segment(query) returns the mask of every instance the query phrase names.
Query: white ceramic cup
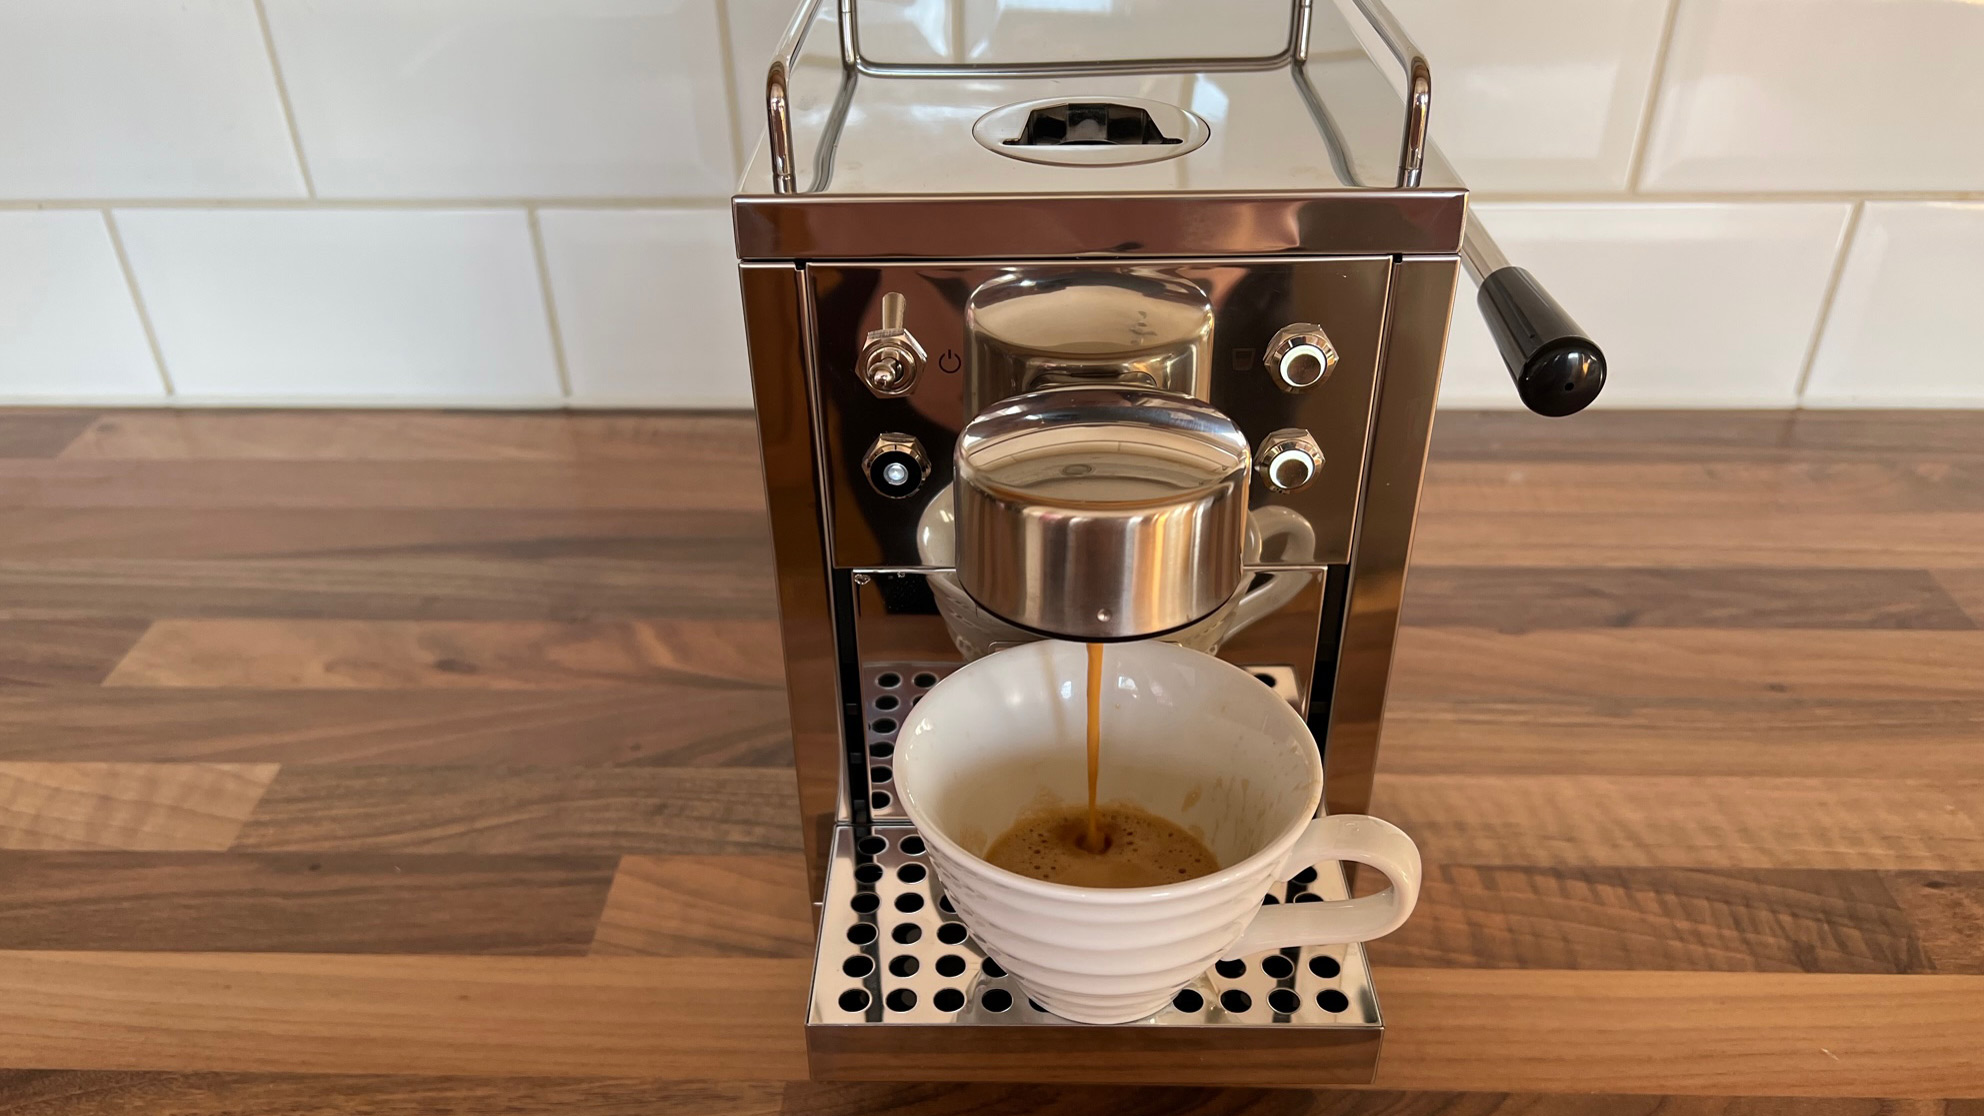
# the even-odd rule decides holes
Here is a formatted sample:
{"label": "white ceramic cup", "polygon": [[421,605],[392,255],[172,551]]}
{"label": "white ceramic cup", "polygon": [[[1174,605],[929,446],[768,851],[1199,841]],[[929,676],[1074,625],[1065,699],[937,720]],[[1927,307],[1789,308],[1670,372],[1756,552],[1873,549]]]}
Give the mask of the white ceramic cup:
{"label": "white ceramic cup", "polygon": [[[1305,572],[1268,570],[1259,583],[1243,587],[1210,615],[1162,638],[1166,641],[1213,653],[1227,640],[1260,619],[1281,609],[1307,586],[1311,575]],[[938,569],[928,574],[928,582],[953,642],[967,663],[1005,647],[1040,638],[985,611],[963,589],[952,569]],[[1298,511],[1268,504],[1250,511],[1243,560],[1250,566],[1258,562],[1270,543],[1280,541],[1278,562],[1293,564],[1310,562],[1315,552],[1315,529]],[[947,567],[955,566],[955,514],[952,488],[947,485],[933,496],[919,517],[917,539],[920,562],[926,566]]]}
{"label": "white ceramic cup", "polygon": [[[897,748],[894,779],[905,809],[926,840],[940,883],[979,944],[1050,1011],[1081,1023],[1117,1023],[1148,1017],[1215,961],[1281,947],[1359,942],[1383,936],[1403,923],[1416,902],[1422,872],[1412,839],[1388,822],[1360,815],[1316,817],[1324,782],[1317,744],[1290,705],[1246,671],[1197,651],[1160,641],[1108,645],[1104,659],[1099,801],[1129,801],[1184,826],[1207,845],[1222,866],[1218,872],[1177,884],[1127,889],[1088,888],[1035,880],[992,866],[980,856],[1016,819],[1043,804],[1086,802],[1086,647],[1076,643],[1042,641],[1009,648],[968,664],[933,687],[910,711]],[[1314,863],[1336,860],[1359,861],[1386,875],[1391,886],[1378,894],[1345,900],[1262,906],[1268,888]]]}

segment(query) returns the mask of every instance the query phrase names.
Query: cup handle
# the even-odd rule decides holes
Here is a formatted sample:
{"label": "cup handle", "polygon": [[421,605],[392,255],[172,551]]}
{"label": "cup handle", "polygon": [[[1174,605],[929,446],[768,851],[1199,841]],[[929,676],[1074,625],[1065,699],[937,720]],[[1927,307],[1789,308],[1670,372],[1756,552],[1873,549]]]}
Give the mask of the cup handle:
{"label": "cup handle", "polygon": [[1363,815],[1330,815],[1314,819],[1295,844],[1283,865],[1296,869],[1327,861],[1352,861],[1373,867],[1387,877],[1390,887],[1370,896],[1311,903],[1274,905],[1261,908],[1245,932],[1224,954],[1228,960],[1283,947],[1339,944],[1368,941],[1389,934],[1403,924],[1415,906],[1423,873],[1417,847],[1406,833],[1389,822]]}
{"label": "cup handle", "polygon": [[[1257,560],[1268,539],[1286,536],[1280,560],[1286,563],[1305,563],[1312,560],[1315,548],[1314,528],[1307,518],[1290,509],[1268,504],[1255,510],[1250,514],[1261,541],[1249,560]],[[1232,621],[1225,634],[1230,636],[1283,607],[1307,586],[1309,577],[1284,571],[1273,573],[1259,586],[1247,592],[1236,605]]]}

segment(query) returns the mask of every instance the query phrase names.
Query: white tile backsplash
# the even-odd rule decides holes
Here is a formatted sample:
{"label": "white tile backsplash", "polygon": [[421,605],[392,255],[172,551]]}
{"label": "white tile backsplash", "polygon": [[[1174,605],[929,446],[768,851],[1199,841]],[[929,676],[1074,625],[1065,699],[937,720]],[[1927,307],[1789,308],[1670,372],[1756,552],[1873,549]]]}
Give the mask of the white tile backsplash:
{"label": "white tile backsplash", "polygon": [[749,407],[751,399],[729,213],[721,208],[689,210],[542,210],[538,217],[576,406]]}
{"label": "white tile backsplash", "polygon": [[[560,404],[718,407],[749,404],[725,197],[763,130],[764,71],[796,0],[0,0],[0,270],[0,399],[164,399],[163,381],[101,207],[114,207],[180,402]],[[1476,205],[1518,263],[1533,268],[1609,350],[1615,373],[1601,405],[1791,405],[1804,378],[1810,404],[1984,404],[1984,266],[1984,0],[1389,0],[1434,64],[1434,139],[1483,198],[1524,203]],[[1210,0],[862,0],[864,49],[888,61],[1079,58],[1105,37],[1114,55],[1272,51],[1286,34],[1286,0],[1233,0],[1202,21]],[[1465,286],[1456,309],[1443,403],[1509,406],[1516,402]],[[1314,46],[1324,69],[1346,37],[1347,0],[1323,0]],[[923,110],[975,116],[974,102],[946,103],[928,83],[898,82]],[[1261,73],[1203,79],[1192,98],[1219,98]],[[1211,144],[1252,149],[1253,133],[1229,120]],[[1846,214],[1865,201],[1849,262],[1839,241]],[[540,214],[541,256],[532,252],[529,211]],[[1199,187],[1170,173],[1151,189]],[[813,34],[833,34],[831,1]]]}
{"label": "white tile backsplash", "polygon": [[1682,0],[1646,162],[1644,185],[1653,190],[1734,190],[1891,191],[1984,190],[1984,4],[1963,0]]}
{"label": "white tile backsplash", "polygon": [[305,192],[251,0],[8,0],[0,5],[0,113],[0,197],[20,199],[303,197]]}
{"label": "white tile backsplash", "polygon": [[[734,123],[739,151],[746,162],[763,137],[767,126],[765,104],[768,68],[781,37],[797,5],[783,0],[720,0],[728,14],[728,34],[736,115]],[[740,177],[743,169],[741,162],[736,169]]]}
{"label": "white tile backsplash", "polygon": [[[1850,207],[1843,203],[1757,205],[1604,203],[1583,205],[1483,204],[1475,211],[1514,262],[1530,270],[1592,335],[1607,355],[1608,381],[1597,406],[1792,406]],[[1474,288],[1463,282],[1458,296],[1441,399],[1446,406],[1515,406],[1510,378],[1474,305]]]}
{"label": "white tile backsplash", "polygon": [[1565,192],[1624,189],[1652,77],[1669,0],[1527,0],[1521,3],[1484,3],[1479,0],[1394,0],[1390,5],[1432,63],[1435,76],[1434,142],[1475,190]]}
{"label": "white tile backsplash", "polygon": [[1804,399],[1816,406],[1984,406],[1984,203],[1868,203],[1861,217],[1832,306]]}
{"label": "white tile backsplash", "polygon": [[190,399],[368,403],[457,401],[485,404],[558,404],[560,391],[525,212],[514,210],[156,210],[118,210],[118,227],[176,390]]}
{"label": "white tile backsplash", "polygon": [[321,197],[430,197],[468,198],[717,195],[731,187],[735,169],[714,0],[265,0],[306,157]]}
{"label": "white tile backsplash", "polygon": [[0,212],[0,401],[42,400],[66,401],[102,398],[129,401],[162,400],[165,389],[130,296],[102,214],[96,211]]}

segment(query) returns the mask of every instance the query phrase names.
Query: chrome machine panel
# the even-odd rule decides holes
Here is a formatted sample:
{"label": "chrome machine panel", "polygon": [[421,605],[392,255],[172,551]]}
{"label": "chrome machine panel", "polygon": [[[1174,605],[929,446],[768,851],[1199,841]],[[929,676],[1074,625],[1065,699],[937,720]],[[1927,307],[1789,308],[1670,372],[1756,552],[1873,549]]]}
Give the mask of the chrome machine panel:
{"label": "chrome machine panel", "polygon": [[[839,568],[932,566],[917,548],[917,525],[927,502],[952,479],[952,450],[967,415],[965,303],[980,285],[1015,272],[1126,271],[1123,264],[1058,263],[1001,267],[969,264],[831,264],[806,267],[816,319],[814,385],[819,407],[831,536],[830,564]],[[1135,269],[1189,282],[1204,290],[1214,316],[1209,375],[1209,401],[1236,421],[1256,448],[1274,431],[1300,427],[1312,431],[1326,460],[1314,483],[1299,492],[1274,493],[1264,484],[1254,486],[1250,506],[1286,506],[1312,522],[1316,535],[1315,563],[1348,561],[1364,461],[1392,261],[1388,258],[1282,259],[1140,262]],[[927,354],[927,363],[907,394],[880,397],[859,375],[864,339],[883,328],[883,298],[902,294],[905,326]],[[1264,357],[1281,329],[1301,321],[1322,325],[1339,358],[1327,381],[1299,393],[1278,387]],[[863,465],[878,437],[895,432],[919,439],[930,460],[930,474],[913,494],[900,498],[876,491]]]}

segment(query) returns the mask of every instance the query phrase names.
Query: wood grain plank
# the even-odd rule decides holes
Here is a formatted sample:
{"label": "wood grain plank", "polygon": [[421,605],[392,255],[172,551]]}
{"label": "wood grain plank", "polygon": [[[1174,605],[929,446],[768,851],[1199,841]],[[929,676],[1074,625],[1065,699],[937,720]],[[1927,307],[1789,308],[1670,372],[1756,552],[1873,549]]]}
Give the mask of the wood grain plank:
{"label": "wood grain plank", "polygon": [[711,1116],[779,1116],[782,1087],[779,1083],[670,1081],[638,1078],[506,1078],[336,1075],[196,1074],[81,1071],[0,1071],[0,1114],[7,1116],[120,1116],[132,1112],[156,1116],[357,1116],[562,1116],[579,1111],[591,1116],[652,1116],[656,1113],[680,1112]]}
{"label": "wood grain plank", "polygon": [[1984,631],[1836,631],[1817,639],[1808,633],[1721,629],[1576,630],[1505,633],[1475,628],[1412,628],[1399,633],[1392,690],[1401,699],[1443,698],[1540,699],[1756,698],[1779,694],[1812,699],[1975,699],[1984,692]]}
{"label": "wood grain plank", "polygon": [[281,762],[305,764],[771,766],[790,764],[791,746],[784,704],[765,691],[691,682],[612,690],[300,690],[126,689],[0,690],[0,760]]}
{"label": "wood grain plank", "polygon": [[1401,621],[1412,626],[1475,627],[1504,632],[1580,628],[1975,629],[1976,623],[1927,570],[1531,568],[1419,566],[1411,571]]}
{"label": "wood grain plank", "polygon": [[703,681],[769,689],[782,682],[775,620],[700,621],[668,619],[577,623],[214,619],[157,621],[106,680],[106,685],[286,688],[352,688],[589,689]]}
{"label": "wood grain plank", "polygon": [[800,848],[796,794],[790,770],[737,768],[425,768],[383,767],[284,767],[233,843],[241,851],[383,851],[437,853],[613,855],[646,853],[687,855],[788,854]]}
{"label": "wood grain plank", "polygon": [[366,508],[727,510],[760,506],[764,497],[755,441],[740,438],[726,453],[699,456],[684,454],[644,468],[613,460],[473,461],[257,460],[250,468],[237,461],[194,459],[117,460],[0,458],[0,505],[19,508],[284,509],[343,509]]}
{"label": "wood grain plank", "polygon": [[1411,832],[1429,862],[1620,867],[1984,869],[1984,781],[1864,780],[1782,777],[1388,775],[1377,782],[1373,811]]}
{"label": "wood grain plank", "polygon": [[1367,947],[1375,964],[1412,967],[1896,973],[1933,970],[1909,919],[1878,873],[1868,871],[1538,867],[1439,863],[1430,866],[1415,914],[1402,929]]}
{"label": "wood grain plank", "polygon": [[1917,871],[1882,873],[1888,888],[1909,918],[1935,972],[1984,975],[1984,872]]}
{"label": "wood grain plank", "polygon": [[766,530],[762,500],[733,510],[370,508],[0,508],[0,559],[27,561],[60,560],[352,557],[415,553],[523,558],[557,556],[666,558],[691,538],[713,546],[730,539],[741,554],[761,550]]}
{"label": "wood grain plank", "polygon": [[1413,560],[1433,565],[1512,566],[1699,567],[1707,554],[1723,567],[1973,569],[1984,550],[1984,512],[1819,514],[1794,511],[1768,515],[1674,515],[1653,520],[1635,512],[1580,513],[1538,512],[1477,513],[1454,511],[1420,517],[1413,539]]}
{"label": "wood grain plank", "polygon": [[1984,569],[1952,569],[1935,572],[1934,576],[1942,589],[1975,621],[1984,624]]}
{"label": "wood grain plank", "polygon": [[149,627],[149,621],[124,619],[64,620],[0,620],[0,686],[94,686],[103,680]]}
{"label": "wood grain plank", "polygon": [[15,458],[43,458],[56,456],[88,429],[98,419],[94,412],[59,410],[24,409],[20,410],[0,410],[0,457]]}
{"label": "wood grain plank", "polygon": [[616,1076],[733,1081],[782,1080],[806,1076],[802,1026],[809,961],[782,959],[566,958],[0,951],[0,1068],[325,1073]]}
{"label": "wood grain plank", "polygon": [[1574,1091],[1811,1096],[1973,1096],[1984,1094],[1984,1004],[1984,978],[1972,976],[1754,973],[1582,972],[1386,968],[1373,974],[1383,999],[1388,1034],[1376,1084],[1387,1089],[1467,1089],[1481,1091]]}
{"label": "wood grain plank", "polygon": [[371,854],[111,853],[8,853],[0,853],[6,900],[0,904],[0,949],[500,954],[576,955],[586,952],[614,874],[614,858]]}
{"label": "wood grain plank", "polygon": [[274,764],[169,764],[0,762],[0,849],[83,850],[220,850],[228,847],[276,774]]}
{"label": "wood grain plank", "polygon": [[1446,460],[1565,462],[1670,460],[1681,461],[1797,461],[1984,460],[1984,419],[1974,412],[1939,410],[1816,411],[1812,410],[1623,410],[1587,412],[1571,423],[1540,422],[1524,412],[1440,410],[1434,426],[1432,456]]}
{"label": "wood grain plank", "polygon": [[709,1082],[622,1078],[509,1078],[66,1071],[0,1071],[0,1114],[7,1116],[109,1116],[140,1111],[157,1116],[240,1116],[249,1112],[304,1116],[482,1116],[560,1116],[575,1111],[600,1116],[645,1116],[665,1112],[692,1112],[703,1116],[973,1116],[1015,1112],[1038,1116],[1573,1116],[1970,1116],[1962,1101],[1855,1098],[1715,1097],[1517,1094],[1222,1088],[1059,1086],[939,1083]]}
{"label": "wood grain plank", "polygon": [[498,414],[419,411],[180,411],[125,411],[77,418],[62,457],[122,460],[218,459],[222,460],[415,461],[547,461],[594,460],[673,463],[716,454],[730,460],[755,452],[756,434],[749,413],[632,413]]}
{"label": "wood grain plank", "polygon": [[[1911,457],[1874,462],[1812,462],[1586,461],[1571,470],[1554,461],[1474,462],[1435,459],[1428,463],[1420,514],[1433,519],[1452,512],[1478,514],[1529,512],[1618,514],[1624,510],[1652,518],[1786,514],[1817,515],[1975,511],[1984,506],[1984,461],[1925,461]],[[5,471],[0,469],[0,491],[4,491]]]}
{"label": "wood grain plank", "polygon": [[583,621],[610,618],[775,618],[769,548],[726,540],[681,539],[641,557],[504,557],[473,555],[384,554],[361,557],[249,559],[102,559],[0,560],[0,621],[114,617]]}
{"label": "wood grain plank", "polygon": [[[350,957],[300,954],[151,954],[0,952],[0,1065],[18,1068],[518,1075],[563,1074],[758,1081],[804,1076],[800,1019],[807,963],[796,959]],[[1803,1095],[1973,1095],[1984,1091],[1984,1064],[1969,1056],[1984,1044],[1984,977],[1742,973],[1606,973],[1386,968],[1377,973],[1389,1024],[1380,1088]]]}
{"label": "wood grain plank", "polygon": [[1025,1113],[1031,1116],[1350,1116],[1956,1116],[1942,1100],[1845,1098],[1634,1096],[1614,1093],[1591,1095],[1171,1087],[1096,1087],[1006,1084],[792,1082],[785,1087],[784,1112],[789,1116],[974,1116],[978,1114]]}
{"label": "wood grain plank", "polygon": [[1830,700],[1770,695],[1740,699],[1651,699],[1525,700],[1397,698],[1387,704],[1381,761],[1383,773],[1770,775],[1792,772],[1807,776],[1885,778],[1902,770],[1922,778],[1968,779],[1978,775],[1978,740],[1984,740],[1984,701],[1932,700]]}
{"label": "wood grain plank", "polygon": [[502,1078],[338,1075],[213,1074],[65,1071],[0,1071],[0,1114],[7,1116],[113,1116],[141,1112],[153,1116],[244,1116],[251,1113],[287,1116],[440,1116],[547,1116],[583,1112],[591,1116],[652,1116],[656,1113],[681,1112],[717,1116],[779,1116],[782,1086],[777,1083],[671,1081],[636,1078]]}
{"label": "wood grain plank", "polygon": [[592,953],[603,955],[812,957],[814,936],[814,912],[807,900],[807,871],[802,858],[790,856],[623,856],[592,943]]}

